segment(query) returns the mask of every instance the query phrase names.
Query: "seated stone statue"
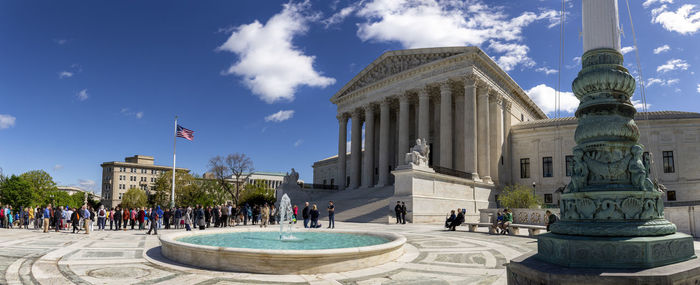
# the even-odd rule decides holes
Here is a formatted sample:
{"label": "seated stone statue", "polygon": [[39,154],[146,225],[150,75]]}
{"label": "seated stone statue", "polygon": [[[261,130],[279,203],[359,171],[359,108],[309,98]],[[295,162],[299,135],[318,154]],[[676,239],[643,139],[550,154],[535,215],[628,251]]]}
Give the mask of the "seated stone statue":
{"label": "seated stone statue", "polygon": [[419,167],[428,167],[428,161],[430,150],[430,148],[425,139],[420,139],[416,139],[416,145],[412,147],[410,152],[405,154],[405,164],[412,164]]}

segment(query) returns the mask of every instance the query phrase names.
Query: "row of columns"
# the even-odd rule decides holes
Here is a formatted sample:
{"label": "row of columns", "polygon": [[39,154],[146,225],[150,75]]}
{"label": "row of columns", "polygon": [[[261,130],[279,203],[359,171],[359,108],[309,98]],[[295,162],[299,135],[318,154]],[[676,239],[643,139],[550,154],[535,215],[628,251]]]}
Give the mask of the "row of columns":
{"label": "row of columns", "polygon": [[[498,173],[498,161],[507,146],[504,142],[506,138],[504,131],[509,131],[510,115],[506,114],[510,108],[510,102],[504,102],[502,110],[500,107],[502,98],[486,85],[467,77],[464,81],[464,96],[455,98],[449,82],[439,83],[439,156],[437,165],[448,168],[457,168],[454,158],[453,150],[455,139],[453,132],[455,120],[459,120],[464,129],[457,134],[463,136],[462,144],[458,147],[463,148],[464,171],[472,174],[473,179],[488,182]],[[349,188],[368,187],[374,186],[375,152],[375,104],[370,104],[351,113],[352,124],[351,137],[351,158],[350,167],[352,174],[349,179]],[[389,184],[390,142],[391,99],[385,99],[379,103],[379,117],[378,176],[376,186],[385,186]],[[398,138],[397,147],[400,161],[403,154],[409,151],[410,104],[408,93],[398,95]],[[416,92],[418,98],[417,113],[417,138],[430,138],[430,97],[426,88],[422,88]],[[338,161],[338,185],[341,190],[345,188],[347,174],[346,170],[347,128],[348,118],[347,114],[342,114],[338,116],[339,122]],[[362,153],[362,132],[363,118],[365,125],[365,147],[364,160]],[[453,114],[453,101],[463,107],[463,113]]]}

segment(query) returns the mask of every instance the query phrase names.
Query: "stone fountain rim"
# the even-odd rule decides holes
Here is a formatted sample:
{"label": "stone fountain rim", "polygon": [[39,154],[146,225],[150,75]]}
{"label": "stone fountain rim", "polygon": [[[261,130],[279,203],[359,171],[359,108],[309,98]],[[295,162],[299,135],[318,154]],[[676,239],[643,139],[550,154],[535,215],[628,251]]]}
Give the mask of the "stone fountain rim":
{"label": "stone fountain rim", "polygon": [[158,236],[161,243],[166,243],[178,246],[213,252],[221,252],[241,254],[266,254],[278,256],[299,257],[306,257],[313,256],[317,257],[326,256],[355,255],[359,253],[365,253],[387,251],[395,249],[404,245],[407,240],[404,236],[398,234],[386,232],[373,232],[357,230],[350,230],[304,229],[296,232],[315,232],[356,234],[374,236],[385,238],[390,242],[368,246],[342,248],[328,249],[307,249],[291,250],[269,249],[238,248],[234,247],[222,247],[205,245],[201,245],[179,241],[176,239],[190,236],[207,235],[229,233],[254,232],[277,232],[278,230],[274,228],[261,229],[251,228],[234,228],[232,229],[220,229],[204,231],[178,232]]}

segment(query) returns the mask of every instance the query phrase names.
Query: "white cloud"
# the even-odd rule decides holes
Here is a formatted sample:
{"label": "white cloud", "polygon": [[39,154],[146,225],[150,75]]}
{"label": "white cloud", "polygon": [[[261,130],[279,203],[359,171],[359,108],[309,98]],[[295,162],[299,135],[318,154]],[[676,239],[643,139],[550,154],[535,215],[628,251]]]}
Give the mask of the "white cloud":
{"label": "white cloud", "polygon": [[8,114],[0,114],[0,129],[6,129],[14,126],[16,122],[16,117],[13,116]]}
{"label": "white cloud", "polygon": [[73,76],[75,74],[72,72],[66,71],[63,71],[59,72],[59,78],[63,79],[64,78],[69,78]]}
{"label": "white cloud", "polygon": [[94,180],[86,179],[79,179],[78,181],[78,185],[84,189],[90,191],[94,191],[96,186],[96,182]]}
{"label": "white cloud", "polygon": [[681,81],[677,78],[669,79],[668,80],[657,78],[648,78],[645,87],[650,87],[654,85],[667,86],[673,85],[678,83]]}
{"label": "white cloud", "polygon": [[632,46],[629,46],[621,48],[621,53],[624,55],[630,52],[634,51],[634,47]]}
{"label": "white cloud", "polygon": [[294,114],[295,110],[281,110],[273,114],[269,115],[265,117],[265,121],[268,122],[272,121],[273,122],[281,122],[292,118]]}
{"label": "white cloud", "polygon": [[119,112],[125,116],[129,116],[129,117],[133,116],[134,117],[137,119],[139,119],[143,118],[144,114],[144,112],[142,111],[137,111],[139,112],[133,111],[132,111],[128,108],[122,108]]}
{"label": "white cloud", "polygon": [[670,50],[670,46],[666,44],[665,45],[658,47],[653,50],[654,54],[659,54]]}
{"label": "white cloud", "polygon": [[295,146],[293,147],[299,147],[303,142],[303,140],[302,139],[298,139],[293,145]]}
{"label": "white cloud", "polygon": [[339,23],[341,22],[347,17],[357,10],[357,6],[353,5],[349,6],[342,9],[338,12],[334,14],[330,17],[322,21],[325,24],[326,28]]}
{"label": "white cloud", "polygon": [[64,166],[60,164],[56,164],[53,168],[54,171],[58,171],[63,169],[64,167]]}
{"label": "white cloud", "polygon": [[572,58],[572,60],[574,63],[570,65],[569,65],[564,66],[568,69],[576,68],[581,66],[581,57],[579,56]]}
{"label": "white cloud", "polygon": [[661,65],[657,67],[657,72],[665,73],[666,72],[676,70],[687,70],[690,66],[685,60],[681,59],[671,59],[666,62],[666,64]]}
{"label": "white cloud", "polygon": [[666,4],[660,7],[652,10],[652,23],[657,23],[662,25],[666,30],[676,32],[684,35],[687,34],[692,34],[700,30],[700,11],[695,10],[696,5],[688,4],[684,4],[674,12],[669,10]]}
{"label": "white cloud", "polygon": [[223,73],[241,76],[245,85],[265,102],[272,103],[281,100],[293,101],[295,90],[300,86],[325,87],[335,83],[335,79],[323,76],[312,67],[316,56],[305,55],[301,49],[293,45],[292,40],[297,36],[304,34],[308,29],[308,22],[316,20],[314,16],[306,15],[303,11],[311,5],[307,1],[299,4],[291,3],[285,4],[283,10],[269,19],[264,25],[258,21],[236,27],[226,42],[217,49],[232,52],[239,56],[239,60],[231,66]]}
{"label": "white cloud", "polygon": [[496,61],[501,68],[506,71],[510,71],[516,66],[520,64],[526,67],[531,67],[535,65],[535,63],[527,54],[529,50],[528,46],[515,43],[506,43],[506,44],[492,40],[489,45],[489,49],[493,50],[498,53],[503,55],[497,57]]}
{"label": "white cloud", "polygon": [[551,69],[547,67],[541,67],[536,69],[535,70],[535,71],[540,72],[542,72],[546,74],[547,75],[554,74],[558,73],[558,70],[554,69]]}
{"label": "white cloud", "polygon": [[674,0],[647,0],[642,4],[644,8],[648,8],[651,5],[658,3],[673,3]]}
{"label": "white cloud", "polygon": [[76,94],[76,95],[80,101],[84,101],[88,99],[89,97],[88,92],[87,94],[87,89],[84,89],[82,90]]}
{"label": "white cloud", "polygon": [[[639,100],[631,100],[631,102],[635,108],[639,111],[643,111],[644,109],[644,104]],[[648,111],[652,105],[648,103],[646,105],[646,110]]]}
{"label": "white cloud", "polygon": [[[479,0],[471,1],[405,0],[372,0],[359,4],[355,15],[366,21],[358,24],[357,36],[363,41],[394,42],[400,43],[404,48],[419,48],[439,46],[480,46],[487,42],[494,51],[499,50],[505,54],[498,58],[497,62],[505,69],[511,69],[516,65],[521,64],[527,67],[534,67],[534,61],[526,55],[529,49],[526,45],[514,43],[523,40],[522,33],[523,29],[536,21],[548,21],[548,28],[556,27],[561,19],[559,13],[553,10],[542,10],[538,13],[530,12],[525,12],[515,17],[510,17],[504,12],[502,7],[490,7]],[[514,55],[509,53],[513,51],[518,53]]]}
{"label": "white cloud", "polygon": [[700,84],[698,84],[697,87],[697,92],[700,93]]}
{"label": "white cloud", "polygon": [[67,43],[68,41],[68,39],[54,39],[54,42],[58,44],[59,45],[63,45]]}
{"label": "white cloud", "polygon": [[[555,89],[544,84],[540,84],[526,91],[529,97],[546,113],[550,113],[556,111],[555,101],[556,91]],[[579,100],[574,96],[573,92],[561,92],[560,95],[561,102],[560,103],[560,110],[565,112],[572,113],[576,110],[579,104]]]}

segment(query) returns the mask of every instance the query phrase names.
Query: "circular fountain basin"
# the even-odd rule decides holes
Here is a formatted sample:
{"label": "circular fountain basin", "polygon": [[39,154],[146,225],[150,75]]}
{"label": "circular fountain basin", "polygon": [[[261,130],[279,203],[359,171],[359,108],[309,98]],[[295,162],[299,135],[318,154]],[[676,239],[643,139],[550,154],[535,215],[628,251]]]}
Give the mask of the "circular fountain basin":
{"label": "circular fountain basin", "polygon": [[279,240],[279,232],[272,229],[264,230],[245,228],[243,229],[207,231],[178,232],[160,236],[162,254],[169,259],[185,264],[208,269],[243,272],[274,274],[312,274],[348,271],[371,267],[392,261],[403,255],[406,238],[397,234],[342,230],[304,230],[292,233],[294,240]]}

